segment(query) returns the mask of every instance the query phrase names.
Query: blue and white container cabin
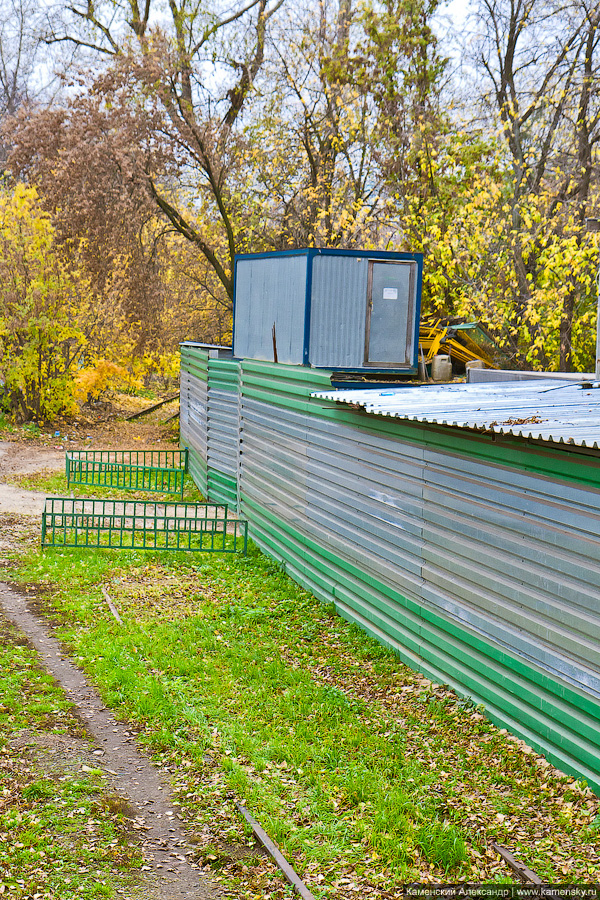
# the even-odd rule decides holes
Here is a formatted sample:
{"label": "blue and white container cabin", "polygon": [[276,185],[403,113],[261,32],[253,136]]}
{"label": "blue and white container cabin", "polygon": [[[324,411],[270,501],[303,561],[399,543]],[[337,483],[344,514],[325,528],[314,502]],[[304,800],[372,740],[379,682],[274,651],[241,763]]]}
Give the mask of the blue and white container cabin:
{"label": "blue and white container cabin", "polygon": [[418,341],[423,258],[421,253],[312,249],[236,256],[233,343],[233,357],[336,370],[411,373],[417,370]]}

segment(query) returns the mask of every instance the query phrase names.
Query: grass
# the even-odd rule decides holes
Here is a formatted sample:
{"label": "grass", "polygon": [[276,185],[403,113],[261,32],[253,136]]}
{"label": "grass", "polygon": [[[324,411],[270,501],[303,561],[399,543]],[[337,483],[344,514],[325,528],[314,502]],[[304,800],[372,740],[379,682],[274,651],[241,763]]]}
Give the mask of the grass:
{"label": "grass", "polygon": [[73,766],[73,754],[62,755],[56,749],[66,735],[78,739],[85,751],[85,741],[63,693],[37,664],[36,655],[5,622],[0,621],[0,696],[3,702],[0,711],[0,892],[15,898],[41,898],[94,900],[114,896],[114,890],[132,891],[131,875],[140,868],[139,848],[131,844],[118,818],[104,815],[101,806],[106,786],[102,773],[90,767]]}
{"label": "grass", "polygon": [[[212,866],[234,897],[280,897],[282,889],[261,860],[239,863],[226,849],[248,837],[231,801],[240,798],[301,871],[317,897],[350,896],[397,890],[405,881],[511,881],[510,873],[489,846],[492,839],[512,848],[529,867],[551,882],[597,882],[600,871],[597,801],[584,786],[556,772],[443,686],[434,685],[402,666],[394,655],[325,608],[288,578],[282,568],[253,549],[247,558],[211,556],[200,560],[163,553],[52,550],[15,557],[15,579],[53,586],[47,595],[48,614],[61,620],[60,635],[100,689],[106,703],[137,726],[141,738],[172,775],[187,822],[199,836],[199,861]],[[103,601],[100,586],[107,587],[126,624],[119,628]]]}
{"label": "grass", "polygon": [[420,827],[416,836],[416,844],[422,851],[427,859],[446,870],[452,870],[466,859],[467,851],[464,836],[459,829],[452,825],[434,820]]}
{"label": "grass", "polygon": [[[185,755],[201,768],[206,751],[218,751],[224,787],[245,799],[252,809],[259,809],[270,834],[291,852],[310,852],[313,862],[326,869],[334,865],[338,852],[357,858],[347,826],[362,803],[361,826],[353,836],[362,856],[363,840],[385,853],[400,878],[407,874],[407,853],[417,824],[434,805],[424,791],[429,778],[402,761],[402,734],[390,732],[390,723],[369,718],[364,702],[348,697],[341,689],[314,681],[309,674],[284,662],[267,630],[261,638],[255,628],[269,621],[266,607],[247,610],[237,604],[185,616],[185,630],[177,617],[173,622],[161,602],[144,607],[144,614],[124,632],[68,632],[75,652],[88,660],[108,702],[145,727],[153,750]],[[275,613],[287,620],[290,586],[287,582]],[[311,820],[300,829],[295,820],[298,808]],[[69,609],[83,611],[77,601]],[[421,792],[420,805],[414,801],[416,792]],[[88,604],[89,621],[95,617]],[[332,614],[321,611],[327,622]]]}
{"label": "grass", "polygon": [[185,475],[183,498],[178,494],[165,494],[147,491],[136,491],[91,485],[67,484],[65,472],[40,472],[31,474],[11,476],[6,480],[10,483],[15,484],[26,490],[43,492],[50,496],[94,497],[100,499],[130,499],[147,500],[153,502],[176,502],[181,499],[185,502],[202,502],[202,496],[189,475]]}

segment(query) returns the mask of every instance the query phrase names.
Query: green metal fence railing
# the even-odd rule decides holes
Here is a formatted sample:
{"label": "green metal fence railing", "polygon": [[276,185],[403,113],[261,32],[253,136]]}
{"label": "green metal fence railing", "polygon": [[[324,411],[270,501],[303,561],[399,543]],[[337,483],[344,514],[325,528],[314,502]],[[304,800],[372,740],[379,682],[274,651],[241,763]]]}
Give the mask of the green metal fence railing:
{"label": "green metal fence railing", "polygon": [[120,489],[183,495],[185,476],[188,469],[188,450],[71,450],[66,455],[66,476],[68,485],[75,484],[102,486]]}
{"label": "green metal fence railing", "polygon": [[42,520],[42,547],[65,547],[164,550],[196,552],[247,552],[247,521],[229,518],[227,505],[174,502],[170,503],[130,500],[102,500],[87,498],[68,498],[50,497],[46,499]]}

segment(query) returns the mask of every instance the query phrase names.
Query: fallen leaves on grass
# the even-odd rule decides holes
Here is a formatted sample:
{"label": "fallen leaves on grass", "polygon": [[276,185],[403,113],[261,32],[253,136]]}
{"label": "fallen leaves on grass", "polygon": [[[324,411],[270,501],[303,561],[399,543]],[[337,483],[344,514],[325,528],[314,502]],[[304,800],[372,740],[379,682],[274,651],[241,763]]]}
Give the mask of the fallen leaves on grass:
{"label": "fallen leaves on grass", "polygon": [[[288,890],[270,862],[250,852],[249,836],[232,803],[232,794],[242,800],[284,850],[316,895],[324,898],[361,896],[397,897],[401,879],[434,882],[457,878],[476,882],[512,879],[511,873],[489,844],[497,839],[542,877],[554,882],[599,880],[598,799],[573,778],[562,775],[526,745],[493,726],[479,710],[447,689],[407,669],[389,652],[332,614],[262,557],[197,561],[132,554],[106,565],[106,555],[88,554],[83,571],[78,553],[65,553],[53,560],[35,561],[21,572],[67,585],[54,598],[54,607],[65,620],[72,648],[101,685],[109,702],[136,721],[178,787],[182,816],[198,837],[198,859],[236,898],[285,897]],[[118,628],[100,599],[101,584],[106,582],[126,624]],[[349,727],[338,732],[332,727],[335,716]],[[59,561],[65,578],[55,577]]]}

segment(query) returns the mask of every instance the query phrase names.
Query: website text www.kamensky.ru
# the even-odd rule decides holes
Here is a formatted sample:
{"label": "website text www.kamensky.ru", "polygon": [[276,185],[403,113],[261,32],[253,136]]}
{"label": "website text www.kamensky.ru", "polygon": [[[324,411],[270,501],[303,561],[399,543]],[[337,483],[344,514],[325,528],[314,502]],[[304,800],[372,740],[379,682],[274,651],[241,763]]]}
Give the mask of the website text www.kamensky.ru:
{"label": "website text www.kamensky.ru", "polygon": [[419,900],[451,900],[456,897],[465,900],[523,900],[600,900],[600,884],[575,884],[571,885],[559,884],[522,885],[461,883],[455,884],[426,884],[412,883],[403,886],[403,896],[415,898]]}

